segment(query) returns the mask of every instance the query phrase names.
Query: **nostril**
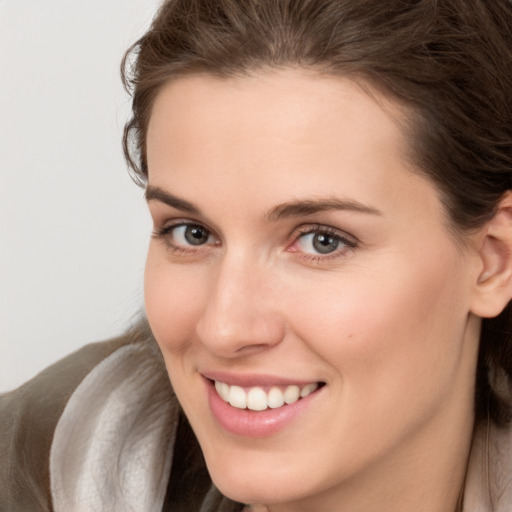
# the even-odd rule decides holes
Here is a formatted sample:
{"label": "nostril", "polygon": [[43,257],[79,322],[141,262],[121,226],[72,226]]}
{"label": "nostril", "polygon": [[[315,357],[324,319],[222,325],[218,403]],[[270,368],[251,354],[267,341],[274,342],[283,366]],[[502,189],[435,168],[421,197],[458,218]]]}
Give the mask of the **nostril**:
{"label": "nostril", "polygon": [[259,352],[268,349],[271,344],[258,343],[252,344],[251,345],[250,341],[245,343],[245,345],[238,348],[237,353],[242,356],[243,355],[244,356]]}

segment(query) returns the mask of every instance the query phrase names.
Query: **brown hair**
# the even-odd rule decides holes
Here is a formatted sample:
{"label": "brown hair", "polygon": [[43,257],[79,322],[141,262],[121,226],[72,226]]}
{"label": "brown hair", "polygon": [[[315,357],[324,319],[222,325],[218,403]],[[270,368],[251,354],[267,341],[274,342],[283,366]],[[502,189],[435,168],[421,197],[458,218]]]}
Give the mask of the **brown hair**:
{"label": "brown hair", "polygon": [[[388,93],[406,106],[411,114],[408,129],[416,167],[437,185],[454,230],[459,232],[480,227],[492,217],[499,201],[512,186],[512,6],[511,0],[308,0],[170,0],[163,4],[149,31],[128,50],[123,61],[123,81],[133,97],[133,115],[125,127],[123,144],[126,158],[137,181],[143,185],[147,181],[146,133],[153,102],[163,84],[178,76],[203,73],[224,77],[239,75],[270,67],[298,66],[333,75],[349,76]],[[489,415],[498,424],[504,424],[512,418],[510,403],[491,385],[495,375],[503,373],[512,382],[511,315],[510,304],[498,318],[483,320],[477,382],[476,405],[477,418]]]}

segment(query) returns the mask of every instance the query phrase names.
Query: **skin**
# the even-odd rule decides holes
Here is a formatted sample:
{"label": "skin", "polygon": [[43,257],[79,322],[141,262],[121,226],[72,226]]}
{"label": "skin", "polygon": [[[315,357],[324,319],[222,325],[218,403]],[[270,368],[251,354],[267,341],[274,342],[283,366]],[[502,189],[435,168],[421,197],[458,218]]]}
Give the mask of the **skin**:
{"label": "skin", "polygon": [[[409,145],[396,120],[405,114],[398,105],[374,92],[370,95],[350,80],[287,69],[228,79],[200,76],[178,78],[164,87],[156,98],[147,133],[149,191],[157,189],[195,205],[196,213],[181,205],[171,206],[150,193],[148,202],[156,233],[167,230],[151,240],[146,267],[145,290],[147,317],[163,354],[171,381],[202,447],[212,479],[223,493],[240,502],[264,504],[258,509],[271,511],[364,512],[455,511],[464,479],[473,425],[473,397],[480,319],[475,313],[483,267],[481,233],[466,237],[464,248],[452,235],[435,186],[415,172],[407,157]],[[229,434],[218,425],[210,410],[201,373],[206,370],[272,375],[326,384],[300,417],[273,435],[255,439]],[[286,202],[341,200],[359,208],[326,209],[312,213],[292,211],[276,219],[276,207]],[[311,244],[312,230],[323,231],[334,230],[337,247],[331,254],[319,255]],[[182,236],[183,228],[169,228],[189,220],[208,229],[206,243],[192,246]]]}

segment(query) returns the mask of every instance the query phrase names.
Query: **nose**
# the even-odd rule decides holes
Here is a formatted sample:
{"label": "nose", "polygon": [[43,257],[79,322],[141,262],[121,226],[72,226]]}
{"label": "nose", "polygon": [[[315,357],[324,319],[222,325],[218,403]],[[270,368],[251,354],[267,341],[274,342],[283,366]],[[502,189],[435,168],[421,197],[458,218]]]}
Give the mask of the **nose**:
{"label": "nose", "polygon": [[201,316],[196,326],[197,335],[204,346],[215,355],[226,358],[233,358],[247,356],[273,347],[282,340],[284,333],[284,325],[277,299],[275,278],[268,266],[240,257],[226,257],[218,266],[209,285]]}

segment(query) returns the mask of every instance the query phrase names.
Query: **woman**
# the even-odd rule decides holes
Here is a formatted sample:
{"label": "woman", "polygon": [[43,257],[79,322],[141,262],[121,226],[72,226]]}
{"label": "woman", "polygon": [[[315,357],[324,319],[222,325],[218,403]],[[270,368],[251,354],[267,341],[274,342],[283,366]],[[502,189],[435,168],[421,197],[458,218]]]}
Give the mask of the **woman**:
{"label": "woman", "polygon": [[[145,300],[151,335],[144,327],[122,339],[84,349],[4,399],[9,416],[7,460],[11,470],[10,502],[47,510],[109,510],[422,511],[508,511],[512,505],[509,445],[510,398],[509,303],[512,293],[512,129],[512,5],[507,1],[396,2],[323,0],[234,2],[177,0],[165,3],[147,34],[128,52],[126,83],[133,87],[133,116],[125,130],[125,153],[138,181],[143,185],[155,228],[146,265]],[[35,428],[34,401],[39,404],[44,393],[47,419]]]}

